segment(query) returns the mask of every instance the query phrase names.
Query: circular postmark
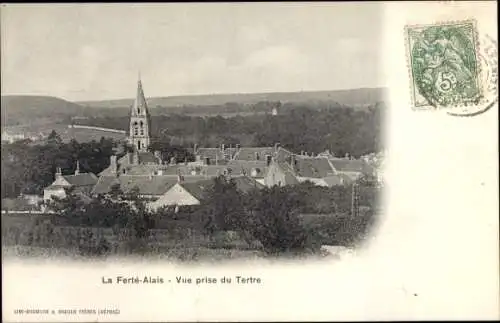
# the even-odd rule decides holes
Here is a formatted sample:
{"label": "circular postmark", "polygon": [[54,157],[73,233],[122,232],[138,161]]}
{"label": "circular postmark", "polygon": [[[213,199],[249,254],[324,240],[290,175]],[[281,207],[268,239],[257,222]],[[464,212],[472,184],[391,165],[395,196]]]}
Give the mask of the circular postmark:
{"label": "circular postmark", "polygon": [[467,116],[474,116],[485,112],[497,104],[498,100],[498,46],[497,41],[487,34],[480,39],[479,52],[478,50],[477,55],[480,66],[479,83],[481,94],[478,101],[473,104],[451,107],[445,112],[450,115],[466,117]]}

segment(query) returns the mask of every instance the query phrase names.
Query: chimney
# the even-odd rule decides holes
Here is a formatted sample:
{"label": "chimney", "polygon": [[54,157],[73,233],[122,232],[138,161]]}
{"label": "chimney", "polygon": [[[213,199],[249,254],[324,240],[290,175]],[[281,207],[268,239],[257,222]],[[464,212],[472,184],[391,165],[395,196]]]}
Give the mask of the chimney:
{"label": "chimney", "polygon": [[110,158],[110,165],[111,171],[113,174],[117,174],[117,156],[115,155],[111,155]]}
{"label": "chimney", "polygon": [[60,167],[56,167],[55,179],[57,179],[61,177],[62,177],[62,171]]}
{"label": "chimney", "polygon": [[180,172],[180,170],[177,175],[177,179],[178,183],[182,183],[184,179]]}
{"label": "chimney", "polygon": [[76,168],[74,174],[74,175],[78,175],[80,172],[80,167],[78,159],[76,163]]}
{"label": "chimney", "polygon": [[272,156],[268,154],[266,154],[266,165],[268,166],[270,165],[272,160]]}

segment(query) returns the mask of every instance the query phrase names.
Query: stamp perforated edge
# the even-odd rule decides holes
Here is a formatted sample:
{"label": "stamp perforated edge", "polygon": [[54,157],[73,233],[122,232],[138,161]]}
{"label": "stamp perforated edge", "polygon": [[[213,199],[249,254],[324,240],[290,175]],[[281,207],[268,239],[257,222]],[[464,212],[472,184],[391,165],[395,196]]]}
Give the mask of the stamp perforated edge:
{"label": "stamp perforated edge", "polygon": [[[481,49],[480,45],[479,34],[477,26],[477,20],[473,18],[465,18],[467,19],[441,21],[433,23],[415,24],[408,24],[404,26],[404,34],[405,50],[407,74],[409,77],[408,87],[409,85],[410,103],[412,111],[449,110],[455,108],[457,108],[469,106],[469,104],[461,104],[450,107],[436,107],[430,104],[425,106],[416,106],[414,94],[414,80],[413,71],[411,67],[411,50],[409,40],[409,31],[413,28],[423,28],[437,26],[444,26],[464,24],[468,23],[472,24],[473,29],[472,33],[476,59],[476,73],[478,81],[483,80],[483,74],[482,67],[479,60],[479,54]],[[479,94],[481,98],[484,96],[483,88],[483,84],[478,84]]]}

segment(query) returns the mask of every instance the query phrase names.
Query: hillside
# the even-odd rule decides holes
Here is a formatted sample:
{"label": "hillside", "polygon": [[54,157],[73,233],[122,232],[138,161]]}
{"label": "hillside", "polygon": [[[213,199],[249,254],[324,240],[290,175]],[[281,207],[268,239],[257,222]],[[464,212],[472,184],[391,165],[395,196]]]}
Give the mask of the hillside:
{"label": "hillside", "polygon": [[[182,114],[203,116],[214,115],[221,115],[227,117],[237,115],[245,115],[259,113],[267,113],[271,109],[261,102],[275,102],[280,101],[284,104],[304,104],[310,107],[314,107],[321,103],[333,106],[345,106],[353,108],[362,108],[383,101],[384,88],[365,88],[361,89],[328,91],[234,94],[194,95],[186,96],[158,97],[149,98],[148,102],[152,115]],[[73,117],[88,117],[92,118],[101,117],[128,117],[129,108],[133,103],[133,99],[76,102],[71,102],[60,98],[47,96],[8,95],[1,98],[1,111],[2,127],[6,126],[52,124],[56,122],[68,124]]]}
{"label": "hillside", "polygon": [[[357,106],[362,106],[375,103],[383,100],[384,88],[362,88],[362,89],[328,91],[286,92],[256,93],[226,94],[196,95],[182,96],[156,97],[148,98],[148,103],[152,108],[158,106],[167,107],[190,106],[206,106],[223,105],[229,102],[241,104],[254,104],[263,101],[280,101],[284,103],[290,102],[294,103],[298,102],[321,101],[334,101],[344,105]],[[128,107],[133,104],[133,98],[127,99],[96,101],[88,101],[76,102],[81,105],[88,107],[106,107],[111,108]]]}
{"label": "hillside", "polygon": [[64,100],[56,97],[46,96],[11,95],[1,96],[1,112],[2,126],[8,125],[25,124],[37,124],[47,122],[53,122],[56,120],[64,118],[68,116],[83,115],[85,108],[75,103]]}

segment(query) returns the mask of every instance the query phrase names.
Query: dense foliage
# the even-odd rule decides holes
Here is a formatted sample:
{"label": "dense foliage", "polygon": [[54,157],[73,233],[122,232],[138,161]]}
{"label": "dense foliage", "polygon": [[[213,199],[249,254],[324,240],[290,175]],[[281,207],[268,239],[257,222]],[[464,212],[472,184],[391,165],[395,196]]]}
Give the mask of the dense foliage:
{"label": "dense foliage", "polygon": [[[117,187],[111,195],[92,198],[82,198],[68,189],[66,198],[54,200],[48,207],[57,212],[42,223],[32,227],[24,228],[25,238],[19,238],[19,233],[7,229],[5,239],[10,242],[23,240],[25,244],[50,246],[56,242],[63,246],[67,245],[76,247],[82,255],[95,255],[107,253],[120,247],[128,252],[147,252],[161,245],[173,248],[180,244],[185,248],[200,241],[205,248],[231,248],[261,250],[267,254],[300,253],[317,251],[322,244],[345,245],[353,245],[366,235],[375,218],[373,212],[354,218],[349,213],[303,214],[303,210],[314,210],[314,204],[322,205],[323,210],[328,203],[332,202],[332,208],[325,211],[333,212],[346,209],[350,201],[349,188],[321,189],[312,194],[304,194],[304,190],[313,189],[309,184],[294,186],[254,189],[244,193],[238,190],[234,181],[223,177],[215,178],[206,198],[200,206],[168,207],[152,212],[145,207],[145,202],[139,198],[136,190],[124,195]],[[64,233],[56,228],[77,228],[77,232]],[[375,205],[374,195],[361,198]],[[108,230],[108,234],[98,234],[99,230]],[[157,237],[151,241],[152,235]],[[13,234],[16,238],[10,238]]]}
{"label": "dense foliage", "polygon": [[[160,115],[152,117],[152,134],[162,141],[191,148],[195,143],[200,147],[215,147],[223,142],[227,145],[239,143],[243,146],[271,146],[278,142],[289,150],[297,152],[303,151],[318,153],[328,149],[337,155],[342,156],[348,153],[355,157],[378,151],[381,147],[381,133],[380,128],[384,111],[384,105],[380,103],[373,106],[361,109],[356,109],[348,107],[331,107],[327,105],[315,107],[297,104],[284,104],[278,116],[264,115],[260,114],[240,115],[225,118],[220,115],[205,117],[174,114],[170,115]],[[103,127],[127,130],[129,125],[128,116],[109,118],[93,118],[79,121],[79,123]]]}
{"label": "dense foliage", "polygon": [[78,160],[80,164],[80,168],[82,172],[90,172],[97,174],[109,165],[109,161],[110,157],[113,153],[114,142],[110,139],[102,138],[99,142],[95,141],[80,143],[74,140],[68,143],[63,143],[57,133],[53,132],[49,136],[47,144],[33,145],[26,141],[21,141],[10,144],[2,144],[1,149],[1,167],[2,171],[1,190],[2,198],[7,197],[17,197],[20,193],[31,194],[42,194],[44,188],[51,184],[54,180],[54,176],[57,167],[61,167],[63,174],[72,174],[76,167],[76,161]]}
{"label": "dense foliage", "polygon": [[157,138],[153,138],[148,149],[149,151],[154,152],[158,151],[161,153],[161,157],[163,161],[168,163],[174,160],[177,162],[186,162],[184,161],[191,162],[196,160],[194,154],[184,147],[180,145],[176,144],[171,144],[169,141],[161,140]]}

